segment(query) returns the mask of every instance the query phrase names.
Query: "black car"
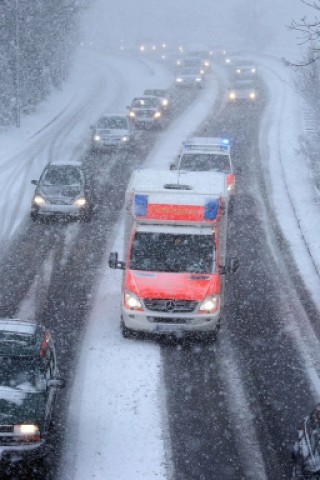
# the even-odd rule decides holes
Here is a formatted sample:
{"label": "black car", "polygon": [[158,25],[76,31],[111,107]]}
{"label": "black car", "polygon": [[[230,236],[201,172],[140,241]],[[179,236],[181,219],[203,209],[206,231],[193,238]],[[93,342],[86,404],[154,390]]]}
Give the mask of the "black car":
{"label": "black car", "polygon": [[50,164],[46,166],[39,180],[32,180],[32,183],[36,185],[35,193],[32,199],[31,212],[31,218],[59,216],[81,218],[89,221],[92,210],[92,198],[91,189],[81,164],[75,162],[73,163]]}
{"label": "black car", "polygon": [[37,459],[45,456],[48,436],[53,418],[55,401],[58,390],[64,386],[64,381],[59,378],[54,342],[50,333],[45,327],[32,322],[15,319],[0,319],[0,467],[19,460],[28,459]]}
{"label": "black car", "polygon": [[304,479],[313,480],[320,480],[320,404],[318,404],[309,416],[305,417],[301,423],[298,430],[298,440],[295,442],[292,454],[293,460],[293,466],[291,480],[300,480]]}

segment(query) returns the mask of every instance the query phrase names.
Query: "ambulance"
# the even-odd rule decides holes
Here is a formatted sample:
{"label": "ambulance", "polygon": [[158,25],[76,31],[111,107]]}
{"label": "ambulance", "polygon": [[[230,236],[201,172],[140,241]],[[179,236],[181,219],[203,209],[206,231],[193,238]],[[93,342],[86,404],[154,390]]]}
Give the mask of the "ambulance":
{"label": "ambulance", "polygon": [[208,335],[213,334],[218,330],[224,297],[224,275],[236,271],[238,267],[237,259],[226,259],[227,214],[226,203],[227,190],[226,175],[214,172],[180,172],[145,170],[138,170],[133,173],[126,192],[126,216],[125,227],[124,260],[118,261],[118,253],[112,252],[109,259],[109,267],[124,269],[121,304],[123,336],[130,336],[135,332],[149,332],[153,334],[171,334],[179,336],[189,333],[195,333]]}
{"label": "ambulance", "polygon": [[228,138],[212,137],[191,137],[186,140],[180,153],[175,162],[171,164],[170,169],[172,170],[195,171],[215,171],[222,172],[226,175],[227,183],[227,187],[229,198],[232,204],[234,202],[235,188],[235,174],[230,153],[230,142]]}

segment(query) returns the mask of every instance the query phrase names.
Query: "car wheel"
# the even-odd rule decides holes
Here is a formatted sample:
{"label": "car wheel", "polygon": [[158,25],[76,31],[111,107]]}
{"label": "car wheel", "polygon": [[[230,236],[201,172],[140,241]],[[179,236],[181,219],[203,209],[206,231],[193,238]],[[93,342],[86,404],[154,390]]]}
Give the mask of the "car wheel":
{"label": "car wheel", "polygon": [[122,335],[124,338],[131,339],[135,337],[135,332],[127,327],[126,326],[122,317],[121,318],[121,322],[120,326]]}

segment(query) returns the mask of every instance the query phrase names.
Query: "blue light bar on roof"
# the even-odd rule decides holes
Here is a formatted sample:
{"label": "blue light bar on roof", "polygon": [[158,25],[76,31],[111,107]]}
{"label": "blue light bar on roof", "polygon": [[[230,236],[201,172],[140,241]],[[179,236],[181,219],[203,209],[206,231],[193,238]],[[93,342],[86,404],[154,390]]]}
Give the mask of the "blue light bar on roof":
{"label": "blue light bar on roof", "polygon": [[147,216],[148,196],[149,195],[142,195],[136,194],[134,200],[134,212],[136,216]]}
{"label": "blue light bar on roof", "polygon": [[223,137],[222,142],[224,145],[229,145],[230,141],[228,140],[230,139],[224,138]]}

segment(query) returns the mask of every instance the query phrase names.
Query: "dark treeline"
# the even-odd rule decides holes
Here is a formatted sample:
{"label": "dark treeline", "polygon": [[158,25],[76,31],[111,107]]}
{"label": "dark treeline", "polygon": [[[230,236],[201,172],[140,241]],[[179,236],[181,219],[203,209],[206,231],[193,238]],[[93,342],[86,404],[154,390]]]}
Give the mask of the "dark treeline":
{"label": "dark treeline", "polygon": [[59,88],[67,76],[71,58],[75,47],[78,27],[79,13],[81,6],[79,1],[75,0],[0,0],[0,125],[16,124],[17,109],[21,108],[21,113],[28,113],[55,88]]}

